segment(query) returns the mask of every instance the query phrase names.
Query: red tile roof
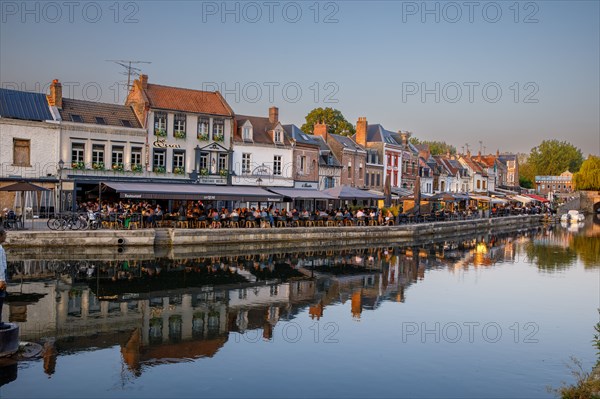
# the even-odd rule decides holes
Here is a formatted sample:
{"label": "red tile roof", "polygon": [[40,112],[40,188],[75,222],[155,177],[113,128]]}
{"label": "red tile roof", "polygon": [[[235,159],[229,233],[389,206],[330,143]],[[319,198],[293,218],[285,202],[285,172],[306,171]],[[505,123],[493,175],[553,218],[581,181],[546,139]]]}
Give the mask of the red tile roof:
{"label": "red tile roof", "polygon": [[212,92],[166,86],[154,84],[148,84],[145,92],[151,108],[155,108],[169,110],[213,115],[230,116],[234,115],[233,111],[219,92]]}

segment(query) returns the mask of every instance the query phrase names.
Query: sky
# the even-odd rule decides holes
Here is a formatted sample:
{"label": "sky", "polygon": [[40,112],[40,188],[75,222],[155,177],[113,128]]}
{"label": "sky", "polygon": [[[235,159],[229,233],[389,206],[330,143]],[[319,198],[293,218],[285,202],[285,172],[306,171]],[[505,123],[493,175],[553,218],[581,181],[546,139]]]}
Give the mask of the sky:
{"label": "sky", "polygon": [[123,103],[126,95],[124,69],[110,60],[149,61],[137,65],[152,83],[197,89],[220,90],[236,113],[267,116],[269,106],[278,106],[281,122],[302,125],[312,108],[329,107],[338,108],[353,125],[363,115],[370,124],[378,123],[392,131],[410,131],[419,139],[447,141],[461,151],[468,145],[472,152],[526,152],[546,139],[566,140],[581,149],[584,154],[600,154],[600,1],[459,1],[455,2],[369,1],[122,1],[25,2],[0,1],[0,84],[4,88],[44,92],[55,77],[63,83],[65,96],[96,101]]}

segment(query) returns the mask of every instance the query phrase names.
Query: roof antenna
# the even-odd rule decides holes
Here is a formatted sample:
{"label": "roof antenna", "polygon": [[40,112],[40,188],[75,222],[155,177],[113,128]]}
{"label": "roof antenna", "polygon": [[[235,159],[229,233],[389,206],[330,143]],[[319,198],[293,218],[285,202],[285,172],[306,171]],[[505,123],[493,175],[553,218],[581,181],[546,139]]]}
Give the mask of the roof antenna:
{"label": "roof antenna", "polygon": [[108,62],[112,62],[122,67],[126,70],[120,73],[127,76],[127,91],[131,90],[131,81],[132,75],[138,77],[142,70],[132,65],[133,64],[151,64],[151,62],[145,61],[123,60],[105,60]]}

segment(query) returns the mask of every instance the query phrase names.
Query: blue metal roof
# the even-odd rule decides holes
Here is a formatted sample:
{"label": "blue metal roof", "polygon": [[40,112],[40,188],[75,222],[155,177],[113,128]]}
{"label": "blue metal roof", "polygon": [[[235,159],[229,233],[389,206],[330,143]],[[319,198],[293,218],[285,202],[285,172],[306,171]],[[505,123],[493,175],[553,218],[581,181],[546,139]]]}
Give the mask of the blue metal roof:
{"label": "blue metal roof", "polygon": [[17,119],[38,121],[53,120],[46,98],[46,94],[20,91],[0,88],[0,117]]}

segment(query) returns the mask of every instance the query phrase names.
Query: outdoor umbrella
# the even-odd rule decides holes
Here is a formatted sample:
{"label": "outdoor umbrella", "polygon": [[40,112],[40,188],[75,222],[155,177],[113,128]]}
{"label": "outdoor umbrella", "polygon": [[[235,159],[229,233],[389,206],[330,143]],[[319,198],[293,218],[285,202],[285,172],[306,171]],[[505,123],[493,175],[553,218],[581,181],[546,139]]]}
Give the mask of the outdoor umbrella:
{"label": "outdoor umbrella", "polygon": [[420,177],[418,174],[415,181],[414,194],[414,203],[415,201],[414,209],[414,213],[418,215],[420,212],[421,193],[420,188]]}
{"label": "outdoor umbrella", "polygon": [[[11,192],[20,192],[22,196],[23,200],[21,204],[22,209],[24,206],[25,192],[40,192],[51,191],[43,187],[39,186],[23,181],[16,183],[0,188],[0,191]],[[20,213],[25,216],[24,209],[23,208]],[[32,230],[33,228],[33,217],[32,219]]]}

